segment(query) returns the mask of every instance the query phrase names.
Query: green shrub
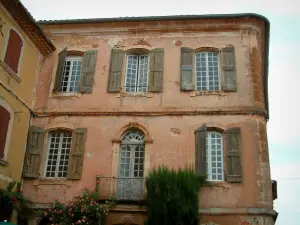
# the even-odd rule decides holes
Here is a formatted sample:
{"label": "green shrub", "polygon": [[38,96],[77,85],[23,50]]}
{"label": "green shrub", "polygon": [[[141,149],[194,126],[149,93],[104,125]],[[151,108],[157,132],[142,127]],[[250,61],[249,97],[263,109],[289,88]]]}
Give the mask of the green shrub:
{"label": "green shrub", "polygon": [[178,171],[172,170],[162,166],[157,169],[154,169],[150,172],[146,182],[147,194],[147,198],[148,218],[146,222],[147,225],[198,225],[200,220],[198,211],[199,207],[198,197],[201,185],[205,181],[204,177],[196,176],[194,170],[190,168],[180,169]]}

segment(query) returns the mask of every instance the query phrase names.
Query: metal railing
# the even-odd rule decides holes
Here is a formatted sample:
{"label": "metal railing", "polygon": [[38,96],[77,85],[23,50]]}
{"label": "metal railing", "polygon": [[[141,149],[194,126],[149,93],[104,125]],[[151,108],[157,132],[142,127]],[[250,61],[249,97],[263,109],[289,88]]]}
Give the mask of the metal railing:
{"label": "metal railing", "polygon": [[108,198],[112,195],[114,195],[118,201],[119,200],[136,201],[143,200],[145,197],[145,183],[146,179],[144,178],[123,178],[107,177],[97,176],[96,178],[99,191],[99,198],[103,200],[109,199]]}

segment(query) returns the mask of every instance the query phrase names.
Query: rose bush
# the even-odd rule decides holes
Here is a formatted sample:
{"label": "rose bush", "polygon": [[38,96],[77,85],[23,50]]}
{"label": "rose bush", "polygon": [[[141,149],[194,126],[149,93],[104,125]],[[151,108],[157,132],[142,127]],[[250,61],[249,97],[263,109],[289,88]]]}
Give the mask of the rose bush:
{"label": "rose bush", "polygon": [[43,217],[48,217],[53,224],[65,225],[78,224],[87,225],[91,225],[98,224],[104,220],[109,208],[105,205],[100,204],[98,201],[99,200],[98,195],[98,191],[92,191],[86,188],[85,188],[81,195],[77,195],[70,201],[65,204],[61,203],[58,198],[55,200],[54,207],[45,211]]}

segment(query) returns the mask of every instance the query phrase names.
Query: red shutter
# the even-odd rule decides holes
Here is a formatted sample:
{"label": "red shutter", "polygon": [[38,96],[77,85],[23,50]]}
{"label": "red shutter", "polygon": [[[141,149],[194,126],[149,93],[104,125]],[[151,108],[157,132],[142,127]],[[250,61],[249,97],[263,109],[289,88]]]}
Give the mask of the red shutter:
{"label": "red shutter", "polygon": [[0,106],[0,158],[3,158],[4,156],[4,151],[5,145],[7,134],[9,121],[10,119],[10,114],[4,107]]}
{"label": "red shutter", "polygon": [[19,35],[13,30],[10,30],[10,34],[6,52],[5,56],[4,61],[15,73],[18,73],[18,68],[21,51],[23,44],[23,42]]}

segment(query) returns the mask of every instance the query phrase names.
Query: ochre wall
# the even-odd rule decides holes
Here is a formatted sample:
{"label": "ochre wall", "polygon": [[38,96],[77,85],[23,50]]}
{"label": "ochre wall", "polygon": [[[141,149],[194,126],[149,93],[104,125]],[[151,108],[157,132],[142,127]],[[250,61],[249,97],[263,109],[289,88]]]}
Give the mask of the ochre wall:
{"label": "ochre wall", "polygon": [[16,78],[8,73],[3,66],[0,67],[0,105],[7,107],[12,111],[11,120],[11,131],[6,140],[7,146],[4,161],[1,161],[0,170],[0,177],[1,188],[6,188],[7,182],[12,180],[21,181],[21,174],[22,170],[27,138],[30,115],[29,108],[33,107],[35,95],[35,88],[40,59],[40,53],[15,22],[7,11],[2,7],[0,7],[0,16],[3,23],[2,30],[3,36],[0,35],[0,55],[1,65],[2,65],[4,60],[10,29],[14,29],[19,34],[23,40],[23,48],[21,55],[19,66],[19,71]]}

